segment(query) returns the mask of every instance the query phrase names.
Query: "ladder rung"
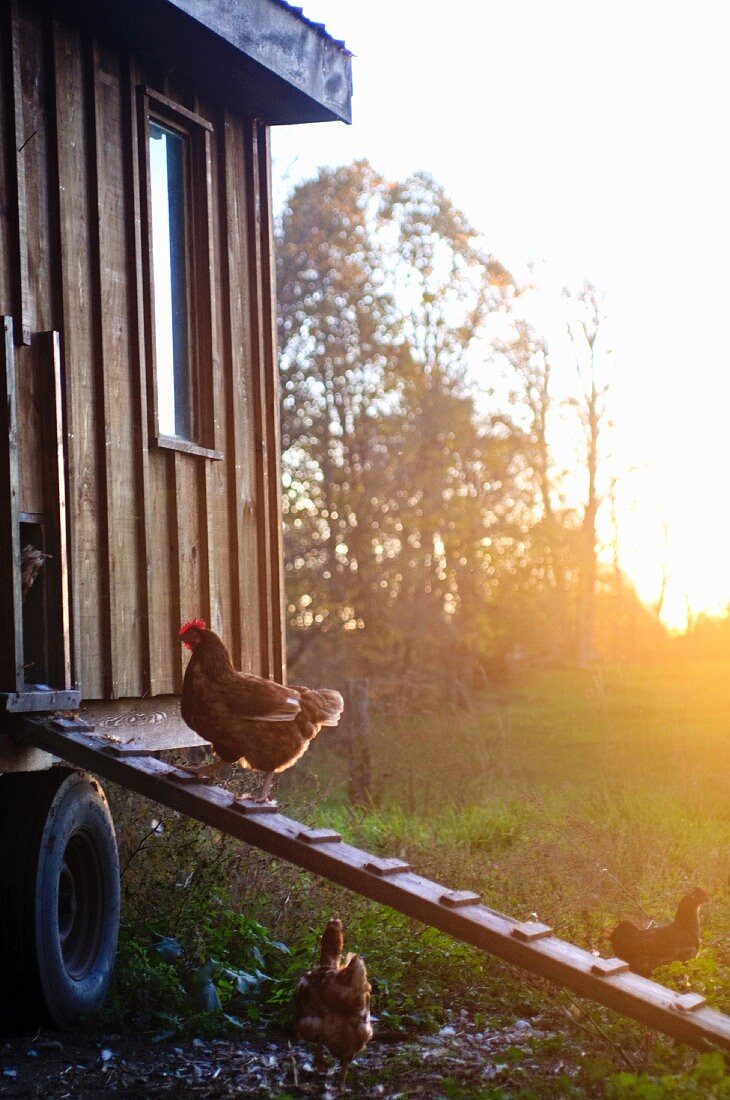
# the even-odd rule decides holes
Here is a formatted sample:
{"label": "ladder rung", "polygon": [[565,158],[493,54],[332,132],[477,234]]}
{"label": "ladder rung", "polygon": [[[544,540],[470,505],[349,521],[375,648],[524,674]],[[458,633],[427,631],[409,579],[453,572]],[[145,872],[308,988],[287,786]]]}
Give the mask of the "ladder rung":
{"label": "ladder rung", "polygon": [[297,839],[309,844],[315,845],[332,842],[341,842],[341,835],[328,829],[302,829],[297,834]]}
{"label": "ladder rung", "polygon": [[511,931],[511,935],[515,938],[529,942],[548,937],[553,934],[553,929],[549,926],[537,921],[527,921],[515,925]]}
{"label": "ladder rung", "polygon": [[407,872],[411,870],[411,866],[405,862],[396,858],[387,859],[380,859],[374,858],[363,864],[363,869],[379,876],[384,877]]}
{"label": "ladder rung", "polygon": [[238,799],[234,799],[229,803],[227,808],[239,813],[244,814],[278,813],[278,805],[274,802],[257,802],[252,800]]}
{"label": "ladder rung", "polygon": [[706,1004],[706,998],[699,993],[688,992],[677,997],[673,1003],[673,1007],[678,1011],[684,1013],[690,1013],[702,1007]]}
{"label": "ladder rung", "polygon": [[591,966],[591,972],[602,977],[608,977],[627,972],[630,968],[628,963],[621,959],[616,957],[607,958],[607,959],[596,957]]}
{"label": "ladder rung", "polygon": [[452,908],[460,908],[481,903],[481,895],[470,891],[448,891],[439,898],[440,903],[445,906]]}

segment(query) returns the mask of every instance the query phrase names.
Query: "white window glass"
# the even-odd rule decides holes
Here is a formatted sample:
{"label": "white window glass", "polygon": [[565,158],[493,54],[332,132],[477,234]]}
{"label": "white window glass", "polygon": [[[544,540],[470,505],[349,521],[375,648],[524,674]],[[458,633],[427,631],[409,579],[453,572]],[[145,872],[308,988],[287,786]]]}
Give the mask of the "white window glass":
{"label": "white window glass", "polygon": [[194,440],[195,425],[193,413],[194,401],[190,350],[185,198],[185,136],[150,120],[149,129],[149,146],[153,288],[158,428],[160,434],[188,440]]}

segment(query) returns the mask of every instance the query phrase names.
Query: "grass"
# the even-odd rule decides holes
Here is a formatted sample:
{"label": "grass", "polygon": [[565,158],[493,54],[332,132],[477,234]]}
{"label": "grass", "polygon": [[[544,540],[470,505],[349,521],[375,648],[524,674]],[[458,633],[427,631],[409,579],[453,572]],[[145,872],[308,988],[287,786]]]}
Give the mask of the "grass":
{"label": "grass", "polygon": [[[618,919],[643,917],[625,891],[658,920],[672,915],[679,896],[696,883],[713,895],[705,911],[703,952],[697,960],[664,973],[665,980],[704,992],[713,1006],[730,1011],[730,665],[691,663],[634,668],[554,669],[537,672],[464,710],[447,709],[406,721],[374,720],[372,747],[374,775],[372,806],[355,810],[346,803],[346,763],[326,731],[303,761],[280,781],[279,796],[293,816],[339,829],[347,840],[378,853],[406,858],[418,871],[451,887],[477,889],[491,906],[523,919],[535,913],[565,938],[589,948],[606,948],[606,932]],[[428,1030],[462,1008],[486,1023],[543,1012],[575,1017],[565,1040],[577,1059],[600,1059],[602,1081],[575,1085],[577,1096],[599,1095],[612,1071],[625,1070],[620,1051],[641,1051],[641,1030],[602,1009],[590,1010],[608,1038],[575,1039],[586,1022],[571,999],[481,953],[341,889],[180,820],[173,820],[135,857],[125,878],[131,937],[152,930],[181,938],[187,968],[199,967],[212,952],[230,968],[253,967],[234,945],[236,922],[230,913],[241,910],[294,950],[294,958],[275,957],[269,981],[258,982],[248,1017],[284,1016],[292,975],[312,958],[321,924],[336,910],[346,922],[350,946],[365,954],[374,980],[374,1003],[382,1028]],[[654,1081],[669,1075],[691,1088],[696,1059],[666,1049],[659,1064],[612,1083],[612,1096],[664,1095]],[[132,851],[150,811],[137,802],[135,814],[126,813],[125,846]]]}
{"label": "grass", "polygon": [[348,838],[385,854],[404,854],[421,871],[454,886],[484,890],[488,903],[522,917],[535,911],[564,935],[598,948],[601,930],[620,917],[642,917],[615,881],[619,880],[645,909],[660,919],[671,914],[681,893],[697,882],[714,896],[706,911],[707,938],[719,941],[730,925],[730,666],[689,664],[587,672],[568,668],[541,672],[520,683],[506,702],[477,702],[469,712],[439,714],[403,725],[377,724],[373,737],[374,805],[369,812],[351,812],[335,786],[329,800],[315,807],[317,823],[340,827]]}

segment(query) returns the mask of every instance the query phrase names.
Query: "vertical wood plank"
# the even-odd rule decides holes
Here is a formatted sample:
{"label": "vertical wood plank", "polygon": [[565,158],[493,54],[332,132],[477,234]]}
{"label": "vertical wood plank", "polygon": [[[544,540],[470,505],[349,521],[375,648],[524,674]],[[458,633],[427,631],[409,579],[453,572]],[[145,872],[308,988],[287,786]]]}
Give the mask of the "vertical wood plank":
{"label": "vertical wood plank", "polygon": [[201,385],[203,437],[206,444],[224,455],[223,461],[202,460],[201,486],[205,541],[205,570],[207,578],[207,620],[212,629],[224,637],[234,658],[238,656],[231,614],[231,573],[226,472],[231,459],[228,449],[228,436],[225,412],[226,396],[225,363],[222,349],[221,270],[223,260],[219,234],[220,218],[220,189],[218,185],[218,147],[222,137],[216,130],[220,119],[195,97],[193,104],[195,112],[210,124],[211,130],[203,132],[200,144],[202,156],[196,193],[200,207],[197,212],[195,269],[199,284],[196,291],[200,299],[200,307],[197,314],[200,333],[197,369]]}
{"label": "vertical wood plank", "polygon": [[10,147],[11,136],[14,132],[12,121],[11,83],[12,61],[10,30],[10,22],[7,16],[7,8],[0,9],[0,147],[5,155],[0,156],[0,196],[4,197],[0,205],[0,315],[12,315],[14,310],[14,289],[12,256],[17,246],[13,239],[13,225],[10,199],[12,180],[10,158],[4,151]]}
{"label": "vertical wood plank", "polygon": [[252,119],[245,122],[245,158],[246,203],[249,269],[250,346],[252,361],[252,388],[254,419],[254,461],[256,474],[255,513],[257,536],[257,563],[259,595],[258,618],[262,675],[272,677],[275,673],[269,604],[272,585],[269,545],[269,476],[270,464],[267,447],[266,387],[264,377],[265,366],[261,236],[260,173],[257,122]]}
{"label": "vertical wood plank", "polygon": [[151,480],[149,466],[149,426],[145,342],[143,255],[142,232],[142,175],[140,171],[139,122],[136,86],[139,80],[136,66],[132,58],[126,58],[122,76],[125,154],[129,168],[129,181],[126,216],[129,224],[128,238],[130,251],[128,262],[130,285],[129,295],[130,315],[130,364],[133,369],[133,417],[135,425],[135,476],[139,509],[139,602],[142,669],[141,693],[153,695],[166,686],[158,683],[155,655],[157,641],[154,628],[152,550]]}
{"label": "vertical wood plank", "polygon": [[16,353],[16,388],[19,465],[19,510],[31,513],[42,513],[45,509],[43,486],[44,390],[44,367],[39,339],[34,335],[31,345],[18,347]]}
{"label": "vertical wood plank", "polygon": [[44,347],[44,359],[49,368],[47,382],[50,393],[49,439],[46,480],[56,565],[52,574],[56,580],[56,588],[52,605],[55,609],[54,622],[57,635],[55,650],[57,654],[53,686],[71,689],[70,615],[65,468],[65,438],[62,401],[62,373],[60,336],[57,331],[41,334]]}
{"label": "vertical wood plank", "polygon": [[[210,597],[206,556],[207,528],[204,487],[205,471],[198,456],[174,452],[174,475],[173,500],[178,581],[178,622],[199,616],[209,620]],[[178,643],[177,648],[182,659],[183,653],[182,646]],[[180,680],[175,689],[180,690],[182,685]]]}
{"label": "vertical wood plank", "polygon": [[67,429],[67,465],[69,484],[69,558],[71,577],[71,630],[74,676],[85,698],[101,698],[104,693],[104,624],[101,539],[98,519],[101,508],[99,458],[96,443],[96,418],[98,405],[94,364],[97,352],[93,295],[90,166],[91,104],[86,92],[89,74],[84,64],[84,43],[78,30],[55,21],[52,30],[55,83],[57,170],[57,214],[60,242],[59,254],[62,348],[67,369],[64,376]]}
{"label": "vertical wood plank", "polygon": [[[211,134],[206,131],[202,136],[202,155],[193,180],[194,196],[195,232],[194,249],[196,253],[193,266],[195,286],[191,288],[195,297],[198,384],[200,388],[199,401],[204,441],[212,448],[218,448],[219,424],[220,416],[216,398],[220,360],[213,321],[216,314],[216,255],[213,227],[212,159]],[[197,463],[201,513],[200,542],[203,617],[214,630],[220,630],[219,614],[215,604],[215,539],[218,517],[215,510],[212,463],[205,459]],[[200,114],[200,105],[196,98],[194,109]]]}
{"label": "vertical wood plank", "polygon": [[30,310],[27,227],[26,158],[24,154],[28,141],[33,139],[32,132],[25,134],[21,64],[20,31],[20,20],[17,0],[9,0],[1,9],[5,17],[4,32],[6,55],[9,132],[7,145],[9,177],[8,202],[11,219],[11,236],[13,251],[13,262],[11,268],[13,279],[14,328],[16,343],[29,344],[32,330],[35,326]]}
{"label": "vertical wood plank", "polygon": [[250,272],[246,192],[248,185],[244,144],[248,137],[239,120],[225,112],[220,125],[220,182],[223,330],[227,386],[226,400],[229,516],[232,617],[236,627],[233,641],[239,667],[259,671],[262,666],[258,620],[260,600],[257,560],[257,530],[254,504],[256,489],[256,431],[252,374],[254,366],[251,344],[250,312],[253,298],[249,288]]}
{"label": "vertical wood plank", "polygon": [[150,685],[156,695],[180,690],[182,679],[182,647],[172,641],[180,624],[179,589],[179,571],[177,565],[177,527],[174,495],[175,489],[174,454],[156,449],[149,450],[149,439],[157,433],[156,395],[151,370],[155,337],[151,279],[152,273],[151,237],[149,233],[150,210],[149,157],[146,129],[145,98],[141,90],[151,79],[149,72],[141,73],[136,68],[134,75],[137,86],[135,119],[138,147],[140,237],[136,265],[142,279],[137,294],[142,296],[143,348],[139,379],[140,393],[146,392],[146,460],[148,475],[148,569],[150,573],[148,611],[150,622]]}
{"label": "vertical wood plank", "polygon": [[4,633],[5,645],[0,648],[0,691],[21,692],[23,685],[23,662],[22,613],[20,571],[20,533],[18,517],[19,505],[18,496],[19,488],[14,346],[12,317],[3,317],[0,344],[0,437],[3,441],[0,451],[0,605],[7,627]]}
{"label": "vertical wood plank", "polygon": [[92,50],[93,96],[94,234],[97,280],[94,294],[98,334],[97,387],[101,399],[98,406],[100,455],[104,501],[99,515],[105,559],[104,583],[108,612],[104,621],[106,668],[105,692],[108,698],[139,695],[142,687],[142,656],[139,593],[138,503],[135,476],[134,403],[130,357],[128,257],[125,192],[130,185],[129,170],[123,159],[124,129],[119,56],[95,42]]}
{"label": "vertical wood plank", "polygon": [[30,5],[26,2],[19,6],[19,18],[17,23],[20,76],[20,109],[18,113],[20,129],[17,135],[18,176],[25,180],[25,250],[27,262],[27,282],[22,343],[29,343],[34,332],[55,328],[53,312],[53,283],[51,257],[54,237],[50,219],[50,205],[51,155],[49,151],[49,115],[47,107],[52,94],[48,79],[48,61],[46,37],[47,21],[41,5]]}
{"label": "vertical wood plank", "polygon": [[[196,145],[197,156],[193,168],[192,214],[194,219],[193,245],[193,304],[195,316],[196,372],[198,383],[198,410],[201,429],[201,442],[212,449],[221,450],[223,446],[223,429],[220,397],[222,367],[218,334],[218,289],[219,275],[216,231],[217,217],[216,202],[217,194],[213,185],[215,166],[213,133],[205,129]],[[201,559],[201,572],[204,590],[200,595],[202,615],[213,630],[228,636],[230,623],[224,621],[219,582],[222,578],[217,550],[226,542],[225,495],[217,491],[223,472],[219,469],[220,463],[204,460],[199,464]],[[175,90],[179,101],[214,126],[198,96],[189,86],[183,85]]]}
{"label": "vertical wood plank", "polygon": [[179,571],[177,567],[177,527],[174,496],[175,490],[174,453],[153,448],[149,454],[149,483],[151,576],[150,605],[152,618],[151,637],[151,671],[155,695],[180,691],[182,680],[182,647],[174,636],[181,625],[179,599]]}
{"label": "vertical wood plank", "polygon": [[267,549],[270,559],[270,587],[268,595],[268,609],[271,622],[271,644],[274,678],[283,681],[286,674],[283,556],[282,506],[280,472],[280,399],[276,331],[276,277],[273,232],[273,208],[271,188],[271,159],[269,127],[259,121],[257,128],[259,181],[262,287],[262,311],[264,399],[268,493],[267,507],[268,521]]}
{"label": "vertical wood plank", "polygon": [[221,189],[219,178],[221,167],[220,147],[225,141],[222,111],[213,120],[214,129],[208,139],[211,147],[208,161],[209,181],[207,189],[209,208],[209,269],[212,273],[210,298],[212,382],[213,438],[216,448],[224,454],[223,461],[205,461],[209,558],[210,622],[213,629],[225,636],[234,658],[240,668],[240,627],[237,613],[232,609],[232,559],[229,478],[234,456],[229,449],[231,442],[227,409],[231,366],[230,358],[225,352],[223,305],[223,271],[226,246],[220,227],[226,223],[225,206],[221,206]]}
{"label": "vertical wood plank", "polygon": [[[225,462],[205,462],[208,541],[212,563],[210,571],[210,622],[213,629],[224,637],[236,662],[240,661],[240,631],[232,605],[231,567],[232,563],[230,509],[231,504],[228,491],[228,463],[232,461],[228,451],[228,436],[221,433],[221,441],[225,456]],[[224,379],[216,379],[216,384],[222,391]]]}

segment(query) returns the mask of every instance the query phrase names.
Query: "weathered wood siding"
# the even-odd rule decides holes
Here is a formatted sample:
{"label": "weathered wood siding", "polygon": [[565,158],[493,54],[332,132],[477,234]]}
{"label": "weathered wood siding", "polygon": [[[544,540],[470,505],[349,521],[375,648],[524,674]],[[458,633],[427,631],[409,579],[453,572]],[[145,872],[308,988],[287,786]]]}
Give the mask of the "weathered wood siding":
{"label": "weathered wood siding", "polygon": [[[181,620],[200,615],[224,636],[239,666],[278,676],[282,671],[275,350],[272,342],[271,257],[267,131],[258,121],[219,106],[211,94],[102,38],[41,0],[0,0],[0,260],[0,314],[13,317],[18,404],[20,512],[49,515],[57,506],[41,457],[46,432],[39,395],[52,373],[47,332],[58,331],[61,359],[67,505],[72,679],[89,700],[177,693],[182,685],[183,651],[175,636]],[[143,164],[137,95],[144,86],[172,98],[210,122],[206,257],[209,270],[210,409],[219,459],[155,446],[150,430],[149,326],[146,314]]]}

